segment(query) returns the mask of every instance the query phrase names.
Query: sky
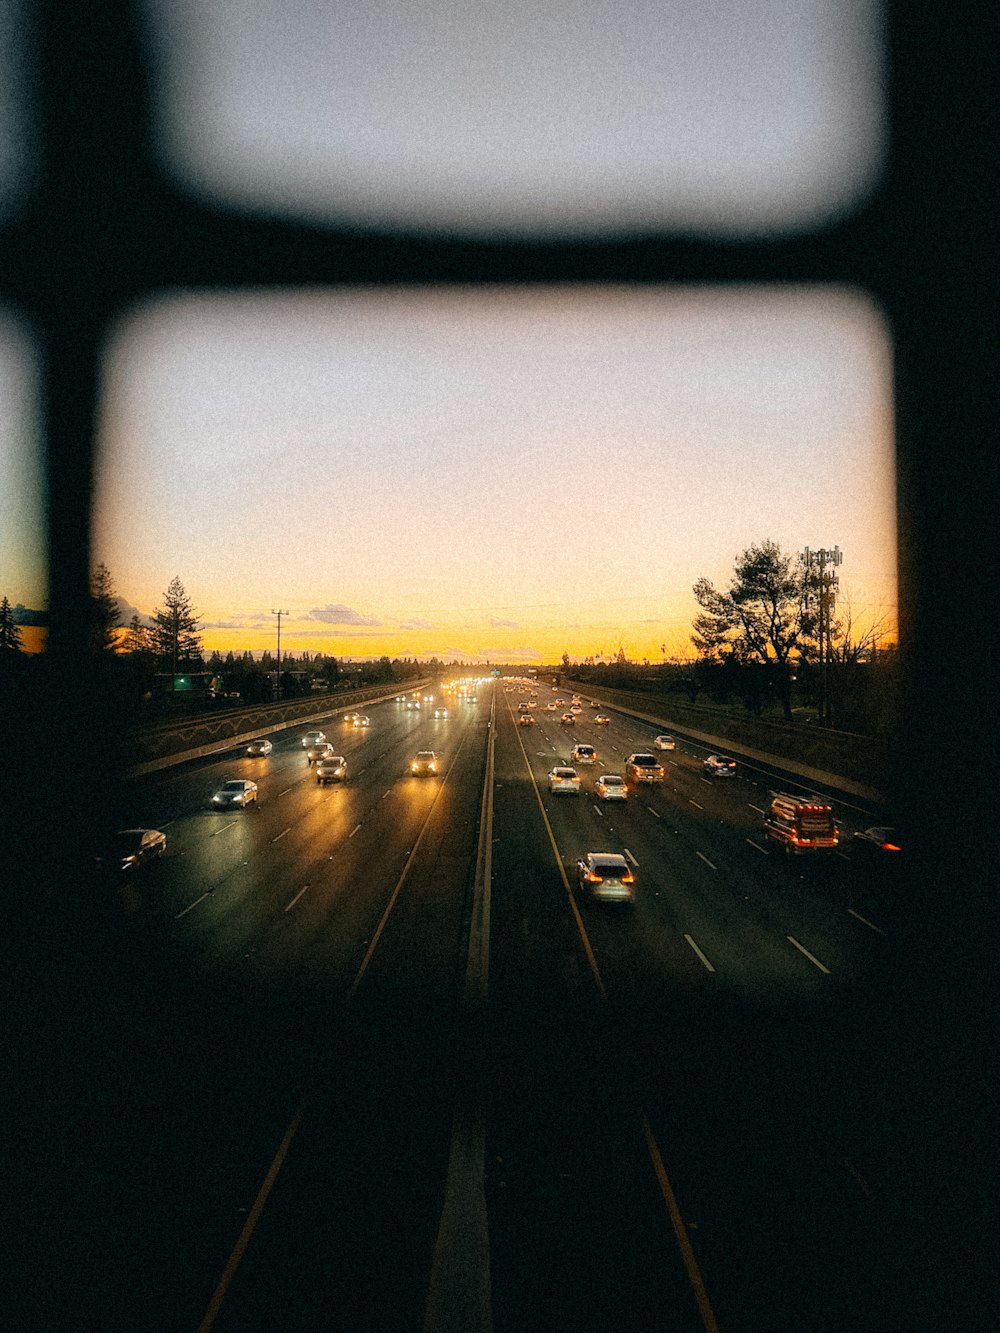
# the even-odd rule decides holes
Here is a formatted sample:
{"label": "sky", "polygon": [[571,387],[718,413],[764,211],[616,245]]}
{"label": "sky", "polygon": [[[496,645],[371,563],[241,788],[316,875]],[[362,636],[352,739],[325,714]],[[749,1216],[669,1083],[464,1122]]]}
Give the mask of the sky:
{"label": "sky", "polygon": [[[150,615],[177,574],[200,614],[206,647],[262,650],[275,644],[278,608],[288,650],[534,661],[625,652],[639,660],[688,652],[695,579],[727,585],[734,560],[749,543],[771,537],[787,549],[840,545],[842,599],[861,624],[896,615],[891,353],[882,317],[863,293],[846,289],[514,288],[182,295],[149,302],[114,331],[105,367],[94,557],[109,565],[126,614]],[[160,162],[184,190],[256,212],[366,227],[490,237],[773,236],[821,226],[862,203],[883,162],[885,132],[878,0],[844,7],[838,0],[665,0],[661,3],[381,0],[362,6],[314,0],[143,0]],[[46,604],[33,352],[28,334],[0,309],[0,593],[33,608]],[[30,184],[30,124],[11,57],[0,105],[0,217]]]}
{"label": "sky", "polygon": [[155,611],[172,576],[179,575],[200,615],[207,648],[273,650],[280,608],[284,649],[349,656],[416,655],[533,662],[612,654],[622,645],[635,661],[688,652],[696,578],[728,584],[734,560],[752,542],[773,538],[786,550],[841,546],[841,589],[858,621],[895,615],[895,540],[890,351],[883,323],[867,296],[845,289],[516,288],[410,289],[172,298],[140,311],[120,329],[108,360],[100,436],[103,486],[96,516],[95,558],[108,564],[119,592],[144,615]]}

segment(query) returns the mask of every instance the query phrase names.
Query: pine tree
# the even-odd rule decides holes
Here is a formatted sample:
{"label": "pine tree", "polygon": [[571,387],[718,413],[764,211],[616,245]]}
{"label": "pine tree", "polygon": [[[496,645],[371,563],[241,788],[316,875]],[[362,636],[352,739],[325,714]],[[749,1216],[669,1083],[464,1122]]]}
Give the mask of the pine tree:
{"label": "pine tree", "polygon": [[5,658],[25,652],[23,645],[20,628],[13,618],[13,611],[5,594],[0,602],[0,656]]}
{"label": "pine tree", "polygon": [[199,659],[201,652],[201,639],[197,632],[199,619],[192,607],[187,593],[179,577],[174,576],[164,595],[164,606],[156,611],[151,632],[152,647],[164,666],[175,674],[181,664],[188,664]]}
{"label": "pine tree", "polygon": [[118,638],[115,632],[121,622],[120,609],[111,574],[107,566],[102,562],[96,567],[91,580],[91,608],[92,626],[90,638],[91,651],[95,653],[113,652]]}

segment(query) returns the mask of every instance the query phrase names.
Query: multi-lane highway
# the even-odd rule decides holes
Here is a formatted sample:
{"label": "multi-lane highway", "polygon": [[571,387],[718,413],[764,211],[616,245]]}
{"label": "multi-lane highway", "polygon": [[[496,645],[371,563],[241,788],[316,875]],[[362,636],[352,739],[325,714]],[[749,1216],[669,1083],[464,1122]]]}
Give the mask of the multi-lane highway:
{"label": "multi-lane highway", "polygon": [[[701,769],[706,750],[680,737],[661,784],[631,788],[626,803],[600,803],[593,782],[651,744],[654,727],[613,710],[605,727],[586,706],[572,727],[560,724],[555,689],[538,686],[531,727],[515,720],[528,687],[481,684],[476,701],[447,697],[448,718],[392,700],[367,706],[368,728],[335,717],[321,725],[348,765],[347,780],[320,786],[300,744],[305,726],[274,733],[272,754],[250,759],[242,746],[131,783],[121,823],[164,829],[168,853],[121,886],[94,885],[116,952],[129,959],[120,1042],[105,1042],[106,1133],[86,1146],[85,1179],[102,1181],[84,1288],[101,1309],[94,1326],[162,1330],[493,1329],[877,1329],[909,1299],[892,1267],[903,1233],[887,1174],[882,1114],[891,1092],[880,998],[893,960],[895,900],[850,859],[849,833],[876,821],[872,813],[835,800],[845,851],[819,863],[782,857],[761,836],[761,814],[777,775],[742,763],[736,779],[709,780]],[[637,904],[619,909],[580,901],[573,891],[575,860],[588,851],[619,851],[637,868]],[[580,740],[597,748],[577,796],[549,795],[545,775]],[[212,791],[233,777],[257,783],[258,805],[222,813],[207,808]],[[437,775],[410,775],[415,752],[436,751]],[[52,1292],[28,1292],[42,1311]]]}

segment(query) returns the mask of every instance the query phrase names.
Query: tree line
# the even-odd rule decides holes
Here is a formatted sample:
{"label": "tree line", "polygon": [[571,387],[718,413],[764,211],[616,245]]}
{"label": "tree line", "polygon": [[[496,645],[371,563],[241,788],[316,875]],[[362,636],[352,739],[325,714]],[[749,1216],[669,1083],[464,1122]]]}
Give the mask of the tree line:
{"label": "tree line", "polygon": [[[123,625],[120,602],[110,569],[101,562],[91,577],[89,646],[92,663],[115,678],[108,683],[133,700],[142,712],[153,713],[157,702],[165,703],[180,679],[186,685],[197,679],[198,689],[189,692],[199,699],[219,699],[250,704],[270,702],[276,694],[278,663],[268,649],[256,657],[248,651],[204,654],[199,616],[181,579],[176,575],[167,586],[160,605],[146,624],[136,613]],[[304,652],[298,656],[281,652],[280,696],[292,699],[312,692],[410,679],[433,669],[412,659],[380,659],[359,664],[347,663],[326,654]],[[9,677],[36,655],[29,653],[7,596],[0,599],[0,667]],[[183,706],[183,699],[177,697],[171,703]]]}

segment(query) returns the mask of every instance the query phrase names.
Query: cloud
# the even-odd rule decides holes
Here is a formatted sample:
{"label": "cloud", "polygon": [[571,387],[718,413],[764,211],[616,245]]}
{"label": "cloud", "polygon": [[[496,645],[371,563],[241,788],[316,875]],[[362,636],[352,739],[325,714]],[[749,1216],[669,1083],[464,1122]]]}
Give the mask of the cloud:
{"label": "cloud", "polygon": [[414,618],[400,623],[399,630],[429,630],[435,628],[432,623],[420,618]]}
{"label": "cloud", "polygon": [[489,619],[490,627],[519,628],[519,623],[514,621],[499,617],[491,616]]}
{"label": "cloud", "polygon": [[[355,629],[349,630],[325,629],[321,630],[282,630],[282,637],[319,639],[340,638],[354,639],[376,637],[395,637],[395,631],[383,629],[375,632]],[[376,620],[373,624],[381,624]]]}
{"label": "cloud", "polygon": [[343,604],[332,604],[325,607],[315,608],[310,611],[309,617],[327,624],[344,625],[378,626],[383,623],[376,618],[365,617],[353,609]]}
{"label": "cloud", "polygon": [[120,625],[126,627],[130,625],[134,617],[138,617],[139,625],[150,626],[154,624],[153,617],[141,611],[121,596],[116,598]]}
{"label": "cloud", "polygon": [[532,647],[520,647],[516,648],[504,647],[495,647],[491,648],[478,648],[473,660],[480,661],[503,662],[513,659],[529,658],[535,660],[541,659],[541,654]]}
{"label": "cloud", "polygon": [[199,622],[198,630],[242,630],[247,628],[245,622],[239,620],[217,621]]}

